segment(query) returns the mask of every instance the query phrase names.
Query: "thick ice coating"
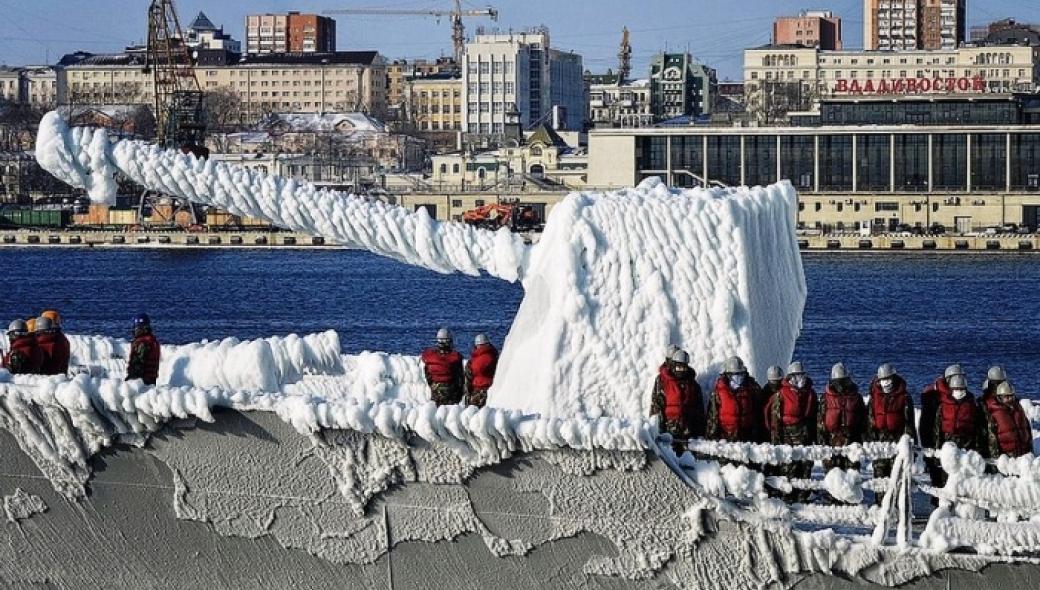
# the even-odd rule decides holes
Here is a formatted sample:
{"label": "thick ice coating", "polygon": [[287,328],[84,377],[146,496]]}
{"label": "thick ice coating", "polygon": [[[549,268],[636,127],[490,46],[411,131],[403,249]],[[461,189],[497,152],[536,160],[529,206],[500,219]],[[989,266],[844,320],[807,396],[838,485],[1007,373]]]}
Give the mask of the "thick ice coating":
{"label": "thick ice coating", "polygon": [[556,207],[524,275],[525,297],[506,341],[490,400],[492,405],[555,415],[587,414],[638,417],[649,410],[649,391],[669,344],[674,343],[690,351],[691,365],[701,373],[702,385],[707,385],[727,356],[740,355],[754,374],[763,377],[768,365],[789,361],[801,324],[806,288],[794,231],[796,199],[790,184],[755,189],[671,190],[653,178],[634,189],[606,194],[572,194]]}
{"label": "thick ice coating", "polygon": [[233,165],[204,160],[172,150],[164,150],[144,142],[124,140],[110,144],[103,130],[68,126],[58,112],[48,113],[41,122],[37,138],[37,159],[42,167],[67,184],[85,189],[93,202],[114,203],[117,184],[112,180],[116,170],[147,189],[205,204],[218,206],[234,214],[266,219],[281,227],[307,233],[443,273],[458,272],[474,275],[482,270],[511,282],[519,279],[528,251],[522,239],[506,230],[494,233],[459,224],[437,224],[423,209],[413,212],[375,200],[316,188],[313,184],[251,171]]}
{"label": "thick ice coating", "polygon": [[319,190],[310,184],[251,172],[228,164],[210,162],[136,141],[109,142],[102,132],[69,127],[57,112],[43,118],[37,142],[37,157],[44,168],[71,185],[87,189],[96,202],[114,199],[113,173],[117,170],[145,188],[250,216],[440,272],[487,273],[506,280],[522,279],[526,294],[505,344],[489,405],[547,417],[600,416],[635,419],[647,415],[650,388],[669,343],[686,347],[705,385],[726,357],[739,354],[759,378],[769,364],[786,364],[800,328],[806,290],[795,234],[796,195],[789,182],[764,188],[671,190],[652,178],[636,188],[613,193],[573,193],[554,209],[541,240],[532,248],[509,231],[488,232],[453,223],[437,223],[421,211],[415,213],[366,198]]}

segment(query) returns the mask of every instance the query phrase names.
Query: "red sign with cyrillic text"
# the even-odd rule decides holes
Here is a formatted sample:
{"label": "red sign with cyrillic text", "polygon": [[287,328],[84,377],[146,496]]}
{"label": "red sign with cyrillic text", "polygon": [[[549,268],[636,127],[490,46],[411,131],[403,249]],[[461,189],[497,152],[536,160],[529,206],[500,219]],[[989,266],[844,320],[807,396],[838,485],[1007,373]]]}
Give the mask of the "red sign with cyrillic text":
{"label": "red sign with cyrillic text", "polygon": [[877,81],[870,79],[864,81],[843,79],[836,80],[832,92],[843,94],[871,94],[875,95],[896,94],[903,94],[907,95],[922,94],[982,93],[987,91],[986,79],[980,77],[960,77],[958,78],[916,78],[888,80],[884,79]]}

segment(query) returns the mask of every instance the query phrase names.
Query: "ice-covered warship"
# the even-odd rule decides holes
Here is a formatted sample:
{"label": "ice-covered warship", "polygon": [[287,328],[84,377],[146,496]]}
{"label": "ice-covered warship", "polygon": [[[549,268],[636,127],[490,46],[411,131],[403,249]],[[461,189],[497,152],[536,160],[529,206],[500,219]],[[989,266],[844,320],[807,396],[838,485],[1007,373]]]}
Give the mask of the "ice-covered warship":
{"label": "ice-covered warship", "polygon": [[[794,229],[796,197],[791,186],[678,191],[652,180],[632,189],[603,194],[572,194],[556,207],[539,242],[531,247],[515,235],[435,222],[425,214],[181,154],[133,140],[112,141],[102,129],[72,128],[55,112],[42,121],[35,154],[43,167],[100,203],[113,198],[117,171],[148,189],[241,213],[440,272],[481,273],[524,284],[525,296],[503,348],[499,374],[485,409],[429,404],[418,358],[377,352],[343,355],[335,332],[249,341],[228,340],[164,347],[158,387],[123,381],[126,341],[98,336],[71,336],[75,377],[0,376],[0,459],[6,524],[0,550],[0,581],[16,587],[248,587],[485,588],[732,588],[894,585],[1003,587],[1040,580],[1040,464],[1030,456],[997,462],[998,475],[986,475],[981,457],[948,447],[937,455],[951,479],[941,490],[920,484],[920,453],[909,442],[829,448],[691,442],[695,454],[677,458],[648,414],[650,384],[668,343],[680,343],[704,376],[717,371],[720,360],[737,353],[759,377],[768,363],[790,358],[800,327],[806,289]],[[837,455],[858,459],[895,458],[894,474],[886,482],[835,470],[808,481],[771,478],[723,459],[772,464]],[[843,506],[788,505],[766,495],[766,486],[822,489],[850,503]],[[940,499],[926,522],[914,519],[913,501],[926,494]],[[879,507],[863,503],[864,490],[883,497]]]}

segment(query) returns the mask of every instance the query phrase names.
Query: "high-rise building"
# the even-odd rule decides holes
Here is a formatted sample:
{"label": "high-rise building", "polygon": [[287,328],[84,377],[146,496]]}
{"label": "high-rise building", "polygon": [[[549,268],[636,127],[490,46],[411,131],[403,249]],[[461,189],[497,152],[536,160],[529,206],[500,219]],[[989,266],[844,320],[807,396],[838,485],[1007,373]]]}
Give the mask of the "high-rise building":
{"label": "high-rise building", "polygon": [[674,54],[662,53],[652,57],[650,78],[652,110],[654,117],[658,120],[665,120],[683,116],[698,117],[711,114],[717,90],[717,75],[714,69],[696,62],[689,53]]}
{"label": "high-rise building", "polygon": [[519,114],[519,124],[526,130],[540,123],[555,123],[558,127],[570,130],[582,130],[586,107],[581,55],[551,49],[548,29],[540,28],[525,32],[498,34],[479,34],[466,46],[462,67],[464,100],[463,131],[476,134],[502,134],[513,117]]}
{"label": "high-rise building", "polygon": [[289,12],[285,14],[247,15],[246,21],[247,54],[279,53],[324,53],[336,51],[336,28],[334,19],[313,14],[302,14],[298,12]]}
{"label": "high-rise building", "polygon": [[896,51],[921,49],[932,50],[957,48],[964,41],[966,32],[966,0],[864,0],[864,46],[866,50],[891,50]]}
{"label": "high-rise building", "polygon": [[773,33],[773,45],[800,45],[808,47],[818,47],[824,50],[842,50],[842,26],[841,19],[829,11],[803,11],[798,16],[777,18],[774,22]]}

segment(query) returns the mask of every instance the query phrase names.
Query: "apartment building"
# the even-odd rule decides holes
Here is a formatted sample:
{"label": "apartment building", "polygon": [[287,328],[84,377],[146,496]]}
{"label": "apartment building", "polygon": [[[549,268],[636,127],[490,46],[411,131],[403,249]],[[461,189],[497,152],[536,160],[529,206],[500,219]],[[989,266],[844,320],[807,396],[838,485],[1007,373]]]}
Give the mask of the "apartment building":
{"label": "apartment building", "polygon": [[284,53],[327,53],[336,51],[336,24],[334,19],[313,14],[305,14],[291,11],[285,14],[260,14],[248,15],[245,22],[246,30],[246,53],[251,54]]}

